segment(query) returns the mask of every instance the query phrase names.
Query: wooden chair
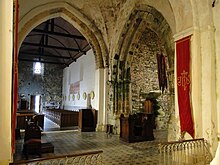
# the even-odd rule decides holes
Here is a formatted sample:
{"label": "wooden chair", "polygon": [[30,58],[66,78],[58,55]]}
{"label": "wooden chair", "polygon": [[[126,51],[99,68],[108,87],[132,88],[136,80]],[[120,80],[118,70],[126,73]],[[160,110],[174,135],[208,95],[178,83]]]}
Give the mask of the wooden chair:
{"label": "wooden chair", "polygon": [[32,120],[36,125],[40,126],[41,130],[45,129],[44,128],[44,114],[36,114],[38,115],[34,115],[32,118]]}
{"label": "wooden chair", "polygon": [[31,154],[35,154],[39,156],[40,158],[41,156],[41,131],[40,127],[33,122],[27,122],[27,125],[25,130],[25,134],[23,148],[23,152],[26,158],[27,159],[28,159],[28,155]]}

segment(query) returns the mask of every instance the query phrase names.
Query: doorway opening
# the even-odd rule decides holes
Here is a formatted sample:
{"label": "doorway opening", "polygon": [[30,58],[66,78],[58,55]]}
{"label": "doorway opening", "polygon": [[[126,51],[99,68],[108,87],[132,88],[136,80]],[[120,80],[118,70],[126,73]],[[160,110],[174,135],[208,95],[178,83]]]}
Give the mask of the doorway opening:
{"label": "doorway opening", "polygon": [[35,111],[36,113],[40,113],[40,95],[36,95],[35,100]]}

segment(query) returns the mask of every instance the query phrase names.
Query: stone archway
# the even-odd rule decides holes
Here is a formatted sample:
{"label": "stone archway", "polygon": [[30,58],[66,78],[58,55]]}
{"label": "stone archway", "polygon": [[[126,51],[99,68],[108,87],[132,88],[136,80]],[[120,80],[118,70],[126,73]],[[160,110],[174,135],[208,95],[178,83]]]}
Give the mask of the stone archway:
{"label": "stone archway", "polygon": [[96,67],[97,68],[103,68],[107,66],[108,66],[108,53],[106,45],[102,36],[100,32],[94,23],[90,21],[87,17],[76,8],[72,5],[66,2],[50,2],[52,3],[47,3],[43,5],[36,7],[32,9],[25,15],[19,20],[19,32],[18,36],[19,40],[18,42],[20,46],[22,42],[28,33],[35,27],[41,23],[49,19],[57,17],[61,17],[73,25],[78,30],[79,30],[82,35],[86,38],[92,48],[95,55]]}
{"label": "stone archway", "polygon": [[107,87],[105,87],[105,81],[103,81],[103,77],[105,77],[106,72],[102,71],[108,66],[108,53],[106,44],[100,31],[96,25],[85,15],[75,7],[71,4],[66,2],[51,2],[40,5],[31,9],[20,19],[19,24],[19,45],[21,45],[24,39],[30,31],[38,25],[47,20],[53,18],[57,17],[61,17],[71,24],[86,38],[92,49],[95,56],[95,63],[98,75],[97,78],[99,83],[99,87],[97,91],[96,97],[99,98],[98,104],[97,106],[99,110],[98,121],[98,125],[105,123],[105,104],[103,99],[106,94],[106,90],[102,89]]}
{"label": "stone archway", "polygon": [[[156,61],[156,53],[162,52],[166,57],[167,64],[168,84],[169,89],[167,91],[166,96],[162,97],[163,102],[166,109],[164,113],[166,114],[166,118],[163,122],[166,126],[161,127],[164,129],[168,129],[168,123],[171,113],[175,112],[174,105],[174,47],[174,41],[172,37],[173,35],[169,25],[161,14],[157,10],[150,6],[146,6],[144,11],[137,8],[133,10],[129,18],[130,18],[125,26],[121,36],[119,42],[112,64],[112,70],[111,81],[112,101],[112,114],[116,120],[122,113],[126,115],[130,114],[134,107],[132,107],[134,97],[131,95],[135,95],[132,89],[132,74],[131,72],[132,64],[136,62],[134,60],[133,62],[134,54],[137,54],[138,50],[141,45],[140,41],[144,34],[149,33],[156,36],[157,40],[156,44],[157,50],[152,52]],[[154,81],[158,81],[156,72],[154,76]],[[165,102],[169,102],[166,105]],[[145,39],[148,40],[148,38]],[[155,64],[154,67],[155,70]],[[159,84],[158,87],[159,90]]]}

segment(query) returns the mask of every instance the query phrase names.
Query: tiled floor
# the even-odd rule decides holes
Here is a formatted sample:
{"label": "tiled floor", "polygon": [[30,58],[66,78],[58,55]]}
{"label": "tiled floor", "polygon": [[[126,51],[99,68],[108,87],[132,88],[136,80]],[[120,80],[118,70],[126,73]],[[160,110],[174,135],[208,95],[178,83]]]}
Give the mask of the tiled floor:
{"label": "tiled floor", "polygon": [[[77,130],[67,130],[63,131],[53,131],[42,134],[42,142],[50,142],[54,145],[54,149],[55,149],[54,153],[42,154],[42,157],[46,157],[56,155],[61,155],[70,154],[75,152],[101,150],[103,150],[102,158],[105,165],[130,165],[137,164],[146,165],[157,164],[159,163],[158,145],[159,141],[160,142],[168,141],[166,140],[167,135],[166,131],[154,131],[155,140],[135,143],[127,143],[120,140],[118,135],[107,136],[105,132],[81,132]],[[23,139],[21,139],[16,141],[16,153],[14,157],[15,160],[20,160],[24,159],[21,153],[22,149]],[[33,156],[29,158],[34,158],[34,156]]]}

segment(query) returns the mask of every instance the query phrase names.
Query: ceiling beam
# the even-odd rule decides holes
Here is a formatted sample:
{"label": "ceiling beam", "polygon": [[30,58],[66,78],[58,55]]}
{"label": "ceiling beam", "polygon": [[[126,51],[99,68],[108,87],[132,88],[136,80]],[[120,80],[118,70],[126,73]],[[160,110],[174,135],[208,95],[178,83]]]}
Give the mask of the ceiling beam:
{"label": "ceiling beam", "polygon": [[36,32],[44,34],[48,34],[53,35],[64,37],[72,38],[76,39],[85,40],[87,39],[83,36],[69,34],[57,32],[49,31],[47,31],[39,29],[33,29],[32,32]]}
{"label": "ceiling beam", "polygon": [[27,42],[23,42],[22,45],[34,46],[34,47],[49,48],[56,49],[69,51],[80,52],[86,53],[86,51],[80,51],[79,49],[71,48],[62,47],[50,45],[45,45],[34,43]]}
{"label": "ceiling beam", "polygon": [[43,61],[32,59],[30,59],[18,58],[19,61],[23,61],[32,62],[38,62],[42,63],[55,64],[64,65],[68,65],[65,63],[59,62],[47,61]]}
{"label": "ceiling beam", "polygon": [[54,58],[69,59],[73,59],[71,57],[61,56],[52,55],[48,54],[42,54],[31,52],[25,52],[21,51],[20,50],[19,55],[26,55],[35,56],[40,57],[38,56],[43,57],[49,57]]}

